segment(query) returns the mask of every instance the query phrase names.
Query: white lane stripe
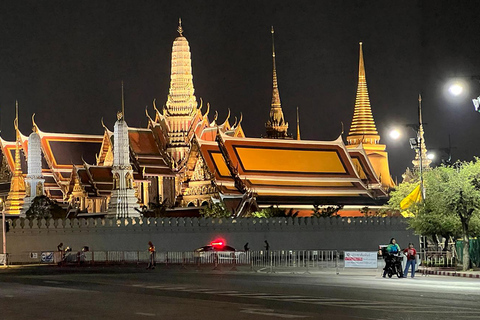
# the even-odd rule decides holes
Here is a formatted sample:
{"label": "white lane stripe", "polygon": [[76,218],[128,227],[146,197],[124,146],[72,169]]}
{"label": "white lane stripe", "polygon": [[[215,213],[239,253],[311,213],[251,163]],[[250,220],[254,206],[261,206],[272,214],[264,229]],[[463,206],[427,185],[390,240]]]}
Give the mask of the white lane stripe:
{"label": "white lane stripe", "polygon": [[156,315],[152,313],[148,313],[139,312],[135,313],[136,315],[149,316],[156,316]]}
{"label": "white lane stripe", "polygon": [[274,311],[273,309],[244,309],[239,312],[260,315],[276,317],[277,318],[306,318],[310,316],[297,315],[293,314],[291,314],[279,313]]}
{"label": "white lane stripe", "polygon": [[239,293],[235,294],[227,294],[225,295],[232,296],[241,296],[252,297],[259,296],[257,297],[266,296],[272,296],[272,294],[264,293]]}

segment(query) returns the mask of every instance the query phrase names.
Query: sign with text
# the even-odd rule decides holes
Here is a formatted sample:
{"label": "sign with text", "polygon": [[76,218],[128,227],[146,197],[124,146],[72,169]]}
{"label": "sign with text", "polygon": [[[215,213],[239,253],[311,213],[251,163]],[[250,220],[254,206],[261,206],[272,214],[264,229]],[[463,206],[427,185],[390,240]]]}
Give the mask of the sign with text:
{"label": "sign with text", "polygon": [[7,254],[0,254],[0,263],[1,265],[6,264]]}
{"label": "sign with text", "polygon": [[345,263],[345,268],[378,268],[377,251],[369,252],[359,252],[345,251],[344,261]]}

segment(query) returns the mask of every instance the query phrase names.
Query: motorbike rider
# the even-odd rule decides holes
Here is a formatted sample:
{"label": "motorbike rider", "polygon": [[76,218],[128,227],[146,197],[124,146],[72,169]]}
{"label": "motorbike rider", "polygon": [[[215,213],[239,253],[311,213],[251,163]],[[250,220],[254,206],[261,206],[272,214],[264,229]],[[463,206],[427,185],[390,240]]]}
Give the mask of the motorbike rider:
{"label": "motorbike rider", "polygon": [[387,255],[385,257],[385,265],[383,275],[384,279],[385,278],[387,271],[390,266],[390,265],[392,262],[392,255],[395,254],[399,253],[401,250],[401,249],[397,242],[396,244],[396,239],[394,238],[393,237],[390,241],[389,245],[387,246],[386,251]]}

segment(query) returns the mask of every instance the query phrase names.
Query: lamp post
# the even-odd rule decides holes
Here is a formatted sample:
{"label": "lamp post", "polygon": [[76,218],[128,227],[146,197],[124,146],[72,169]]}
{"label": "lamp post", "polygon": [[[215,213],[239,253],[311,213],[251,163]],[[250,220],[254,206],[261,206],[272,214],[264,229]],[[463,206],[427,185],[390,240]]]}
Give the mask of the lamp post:
{"label": "lamp post", "polygon": [[5,211],[5,203],[3,200],[3,198],[0,198],[0,202],[2,203],[2,230],[3,248],[4,261],[3,265],[6,266],[7,266],[7,261],[6,242],[6,230]]}
{"label": "lamp post", "polygon": [[418,150],[419,161],[420,187],[421,192],[423,201],[425,198],[425,192],[423,176],[423,152],[422,148],[423,142],[423,125],[421,105],[422,99],[419,93],[418,104],[418,118],[419,120],[418,124],[408,124],[407,126],[412,128],[416,134],[416,138],[409,138],[411,149]]}

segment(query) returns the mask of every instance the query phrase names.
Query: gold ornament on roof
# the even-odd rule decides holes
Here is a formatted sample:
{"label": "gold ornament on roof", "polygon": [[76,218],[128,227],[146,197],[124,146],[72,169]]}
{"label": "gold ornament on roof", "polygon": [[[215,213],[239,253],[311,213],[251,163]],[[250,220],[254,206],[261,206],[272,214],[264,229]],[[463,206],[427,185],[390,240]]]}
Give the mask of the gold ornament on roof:
{"label": "gold ornament on roof", "polygon": [[181,18],[179,18],[179,25],[177,29],[177,30],[181,37],[182,35],[183,37],[183,29],[181,23]]}

